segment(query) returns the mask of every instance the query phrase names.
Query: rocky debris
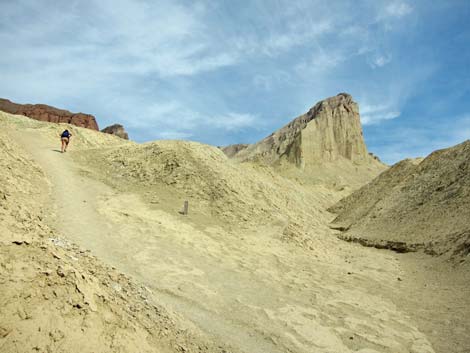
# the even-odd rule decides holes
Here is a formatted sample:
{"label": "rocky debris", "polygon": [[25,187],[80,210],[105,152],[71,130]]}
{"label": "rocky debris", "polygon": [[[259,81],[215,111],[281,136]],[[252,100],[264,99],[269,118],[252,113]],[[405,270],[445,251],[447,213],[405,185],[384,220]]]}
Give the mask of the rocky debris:
{"label": "rocky debris", "polygon": [[358,243],[366,247],[373,247],[377,249],[386,249],[394,251],[398,253],[414,252],[421,248],[423,248],[423,244],[408,244],[405,242],[400,242],[384,240],[378,240],[370,241],[372,240],[357,237],[347,236],[340,235],[339,238],[345,241],[349,242]]}
{"label": "rocky debris", "polygon": [[94,116],[89,114],[79,113],[73,113],[69,111],[42,104],[17,104],[5,99],[0,99],[0,110],[12,114],[23,115],[36,120],[57,123],[66,123],[99,131],[98,125]]}
{"label": "rocky debris", "polygon": [[227,157],[231,158],[236,155],[236,154],[242,150],[246,149],[249,145],[250,144],[234,144],[232,145],[227,146],[223,147],[218,147],[222,149],[222,150],[227,156]]}
{"label": "rocky debris", "polygon": [[102,352],[179,352],[178,346],[184,346],[187,352],[224,352],[223,348],[206,341],[196,333],[180,328],[174,316],[154,301],[152,294],[143,286],[135,283],[128,277],[104,265],[93,256],[72,244],[64,248],[58,247],[43,237],[36,237],[34,243],[27,247],[19,248],[12,244],[0,244],[0,283],[9,284],[0,287],[0,338],[3,352],[32,351],[50,352],[54,351],[81,352],[97,351]]}
{"label": "rocky debris", "polygon": [[358,106],[349,94],[341,93],[336,96],[319,102],[305,114],[298,117],[285,126],[259,142],[240,150],[234,155],[237,160],[244,161],[256,161],[271,165],[276,165],[286,163],[302,168],[308,168],[320,163],[336,161],[340,159],[348,160],[357,164],[378,163],[368,152],[364,142]]}
{"label": "rocky debris", "polygon": [[122,124],[114,124],[112,125],[107,127],[101,130],[101,132],[110,134],[115,135],[122,138],[127,140],[129,139],[128,134],[125,130]]}
{"label": "rocky debris", "polygon": [[434,152],[424,159],[407,159],[396,164],[368,184],[342,200],[328,210],[338,214],[331,227],[347,226],[347,230],[341,236],[357,239],[368,244],[404,243],[407,248],[421,248],[428,254],[439,255],[446,255],[453,258],[467,257],[470,238],[470,139],[456,146]]}

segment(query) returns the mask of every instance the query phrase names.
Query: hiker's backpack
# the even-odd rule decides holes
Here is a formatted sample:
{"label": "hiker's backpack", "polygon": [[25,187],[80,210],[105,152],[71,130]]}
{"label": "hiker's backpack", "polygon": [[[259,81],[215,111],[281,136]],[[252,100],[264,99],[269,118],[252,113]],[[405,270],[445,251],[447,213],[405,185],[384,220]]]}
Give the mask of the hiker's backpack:
{"label": "hiker's backpack", "polygon": [[62,133],[61,137],[64,138],[69,138],[70,136],[70,134],[68,130],[66,130]]}

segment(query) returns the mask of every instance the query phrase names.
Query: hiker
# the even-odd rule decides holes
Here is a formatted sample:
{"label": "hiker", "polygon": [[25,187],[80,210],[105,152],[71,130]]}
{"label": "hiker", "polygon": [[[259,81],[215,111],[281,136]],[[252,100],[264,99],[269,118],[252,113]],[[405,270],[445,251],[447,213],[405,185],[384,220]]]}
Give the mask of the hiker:
{"label": "hiker", "polygon": [[66,152],[67,147],[70,141],[70,137],[73,135],[66,129],[67,130],[64,130],[60,136],[61,138],[61,151],[62,153]]}

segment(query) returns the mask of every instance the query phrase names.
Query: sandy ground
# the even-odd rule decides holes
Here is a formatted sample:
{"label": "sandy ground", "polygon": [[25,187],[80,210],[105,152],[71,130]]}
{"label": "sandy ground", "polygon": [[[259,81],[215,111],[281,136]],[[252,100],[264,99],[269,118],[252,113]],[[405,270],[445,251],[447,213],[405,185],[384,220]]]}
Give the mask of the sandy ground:
{"label": "sandy ground", "polygon": [[[57,142],[39,130],[28,130],[14,136],[43,170],[51,185],[50,200],[45,212],[45,222],[72,241],[89,250],[101,260],[149,288],[165,307],[182,315],[216,342],[227,344],[242,352],[294,352],[298,353],[327,352],[391,352],[468,352],[468,338],[465,333],[467,318],[460,319],[457,326],[446,331],[442,330],[451,314],[445,313],[436,321],[430,313],[435,305],[447,305],[449,312],[455,313],[466,304],[464,294],[468,287],[454,282],[449,289],[461,288],[457,294],[423,288],[427,279],[417,273],[423,266],[390,251],[366,248],[338,240],[332,230],[328,235],[323,227],[308,248],[279,238],[285,224],[276,223],[240,228],[227,227],[217,216],[210,222],[201,222],[198,217],[180,215],[173,203],[154,205],[138,192],[124,192],[92,177],[94,172],[76,163],[87,151],[74,150],[74,144],[66,154],[57,153]],[[434,285],[439,288],[440,279],[435,279]]]}
{"label": "sandy ground", "polygon": [[392,253],[379,253],[337,242],[337,256],[331,258],[330,262],[316,261],[311,252],[280,241],[272,235],[280,231],[273,226],[243,234],[229,234],[220,227],[197,229],[175,212],[164,212],[151,209],[135,195],[118,193],[103,184],[83,176],[67,154],[56,153],[55,146],[43,140],[39,134],[23,133],[20,138],[51,180],[55,211],[49,222],[73,241],[90,250],[107,263],[147,284],[172,309],[181,313],[201,328],[221,341],[229,343],[247,352],[347,352],[354,351],[373,352],[433,352],[429,341],[415,326],[406,314],[399,310],[386,294],[394,290],[400,269]]}
{"label": "sandy ground", "polygon": [[404,273],[395,301],[399,307],[409,313],[420,329],[431,341],[436,352],[453,352],[466,353],[470,352],[470,273],[467,268],[461,268],[450,262],[445,262],[421,253],[396,254]]}

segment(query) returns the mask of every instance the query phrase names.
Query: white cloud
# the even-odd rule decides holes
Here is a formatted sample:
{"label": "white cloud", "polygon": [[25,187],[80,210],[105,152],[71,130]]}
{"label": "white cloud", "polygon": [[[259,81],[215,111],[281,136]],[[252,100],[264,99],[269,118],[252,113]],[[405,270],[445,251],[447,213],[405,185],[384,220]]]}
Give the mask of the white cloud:
{"label": "white cloud", "polygon": [[400,1],[396,1],[387,5],[385,9],[386,14],[392,16],[400,18],[409,14],[413,11],[413,9],[408,3]]}
{"label": "white cloud", "polygon": [[380,54],[373,57],[370,62],[370,66],[373,68],[380,68],[388,64],[392,61],[392,59],[391,55],[380,55]]}
{"label": "white cloud", "polygon": [[253,77],[253,84],[258,88],[262,88],[263,90],[270,91],[282,85],[291,81],[291,75],[287,72],[282,70],[278,70],[273,72],[269,74],[258,74]]}
{"label": "white cloud", "polygon": [[371,105],[365,104],[361,106],[360,110],[361,114],[361,121],[363,125],[371,125],[379,123],[386,120],[391,120],[396,118],[400,116],[400,112],[392,109],[387,105]]}
{"label": "white cloud", "polygon": [[258,123],[257,122],[257,116],[250,114],[228,113],[228,114],[220,116],[210,117],[208,120],[210,124],[218,128],[228,131],[237,131],[246,128],[251,128],[255,127]]}
{"label": "white cloud", "polygon": [[143,131],[156,138],[173,139],[185,139],[198,135],[201,131],[210,130],[218,130],[222,133],[240,131],[244,129],[256,129],[260,124],[258,117],[252,114],[231,112],[216,114],[208,114],[188,108],[184,103],[177,101],[162,102],[156,103],[149,106],[141,107],[134,111],[134,115],[138,118],[130,120],[127,125],[130,129],[135,129]]}
{"label": "white cloud", "polygon": [[[207,24],[211,8],[203,3],[180,3],[168,0],[146,1],[116,0],[92,0],[85,5],[79,2],[65,3],[58,6],[52,2],[39,6],[33,1],[24,1],[15,6],[8,6],[9,11],[0,18],[11,31],[1,33],[3,45],[13,49],[0,60],[0,64],[15,62],[21,70],[33,74],[46,71],[49,78],[59,77],[79,71],[89,73],[92,81],[105,79],[107,75],[156,75],[161,78],[170,78],[176,76],[191,76],[239,64],[257,56],[273,57],[303,47],[316,47],[311,62],[305,63],[305,68],[309,67],[316,71],[332,68],[344,61],[351,47],[368,35],[368,30],[363,26],[355,24],[346,26],[355,33],[364,33],[354,42],[344,48],[344,43],[334,43],[337,50],[333,52],[319,42],[345,26],[344,16],[319,3],[298,2],[294,5],[282,2],[278,7],[261,2],[260,11],[268,11],[272,7],[278,10],[262,20],[258,27],[233,30],[222,22],[216,30]],[[393,2],[386,7],[386,13],[399,16],[411,11],[408,4],[401,2]],[[390,61],[389,55],[374,58],[374,65],[379,68]],[[309,12],[313,6],[324,13],[323,19],[312,18]],[[28,21],[17,25],[16,19],[29,12],[35,12],[35,17],[29,16]]]}
{"label": "white cloud", "polygon": [[297,64],[295,68],[299,76],[303,76],[307,74],[315,76],[326,74],[331,70],[349,59],[354,54],[350,53],[345,53],[341,51],[341,48],[332,50],[324,50],[321,48],[317,48],[308,60],[305,60]]}
{"label": "white cloud", "polygon": [[[100,77],[106,74],[157,74],[161,76],[192,75],[217,69],[234,63],[237,58],[229,53],[213,50],[211,38],[207,35],[204,23],[204,8],[196,5],[182,6],[170,1],[163,0],[153,3],[142,1],[119,0],[115,1],[89,1],[87,8],[71,5],[34,7],[31,3],[25,2],[17,5],[16,12],[11,18],[0,17],[8,27],[16,30],[2,33],[2,42],[14,49],[0,61],[16,59],[18,64],[26,64],[31,71],[49,70],[50,77],[80,69],[92,70]],[[25,25],[19,27],[13,20],[27,11],[33,11],[37,14]]]}
{"label": "white cloud", "polygon": [[323,20],[315,23],[307,25],[297,21],[289,25],[286,31],[280,31],[257,43],[258,50],[266,54],[271,56],[279,54],[279,53],[288,51],[294,47],[303,45],[314,40],[319,37],[334,30],[332,25],[329,21]]}

